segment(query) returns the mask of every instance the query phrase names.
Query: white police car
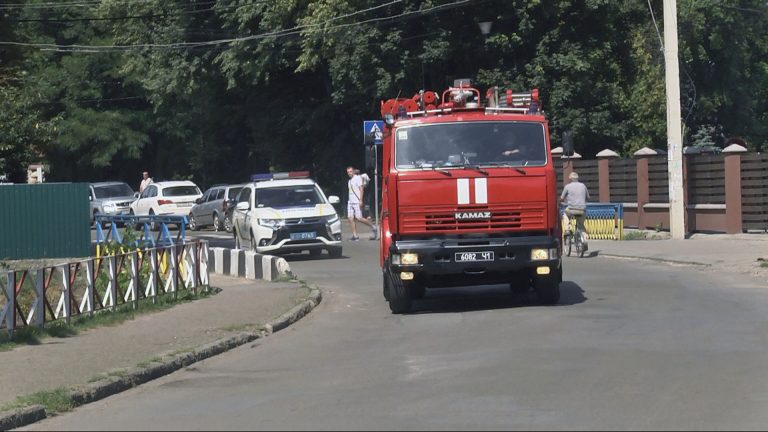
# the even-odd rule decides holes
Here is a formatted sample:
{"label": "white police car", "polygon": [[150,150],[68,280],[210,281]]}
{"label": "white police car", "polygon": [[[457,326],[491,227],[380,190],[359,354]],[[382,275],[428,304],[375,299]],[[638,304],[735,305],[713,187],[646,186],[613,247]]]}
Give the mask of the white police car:
{"label": "white police car", "polygon": [[326,197],[322,190],[309,176],[309,171],[284,173],[256,174],[251,177],[252,182],[245,185],[236,198],[237,203],[232,216],[235,248],[243,247],[259,253],[276,254],[309,251],[311,255],[319,255],[324,248],[331,257],[340,257],[342,253],[341,238],[341,221],[332,204],[337,204],[340,199],[336,196]]}

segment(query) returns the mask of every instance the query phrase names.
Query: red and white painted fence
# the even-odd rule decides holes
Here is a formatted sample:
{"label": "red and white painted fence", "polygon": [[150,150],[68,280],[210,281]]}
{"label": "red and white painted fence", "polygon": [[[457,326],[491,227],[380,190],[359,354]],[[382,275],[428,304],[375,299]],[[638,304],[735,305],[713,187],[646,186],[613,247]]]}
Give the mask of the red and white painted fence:
{"label": "red and white painted fence", "polygon": [[0,273],[0,327],[11,335],[18,329],[33,326],[41,328],[53,321],[64,320],[68,323],[72,317],[95,314],[103,310],[116,310],[119,306],[129,304],[136,309],[142,300],[155,301],[159,295],[178,295],[179,291],[193,292],[209,289],[209,248],[207,240],[197,241],[132,251],[108,256],[98,257],[41,268],[20,270],[8,270]]}

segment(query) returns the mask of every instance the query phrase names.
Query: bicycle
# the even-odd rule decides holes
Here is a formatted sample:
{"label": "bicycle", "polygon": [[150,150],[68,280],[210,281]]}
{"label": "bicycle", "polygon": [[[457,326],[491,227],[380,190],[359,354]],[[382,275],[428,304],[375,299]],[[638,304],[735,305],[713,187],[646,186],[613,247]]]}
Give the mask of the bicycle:
{"label": "bicycle", "polygon": [[582,228],[583,222],[579,220],[585,218],[585,215],[572,214],[571,217],[576,220],[574,221],[575,229],[564,232],[563,237],[563,244],[567,256],[571,256],[572,250],[575,246],[575,252],[578,257],[583,257],[587,249],[587,244],[584,240],[585,232]]}

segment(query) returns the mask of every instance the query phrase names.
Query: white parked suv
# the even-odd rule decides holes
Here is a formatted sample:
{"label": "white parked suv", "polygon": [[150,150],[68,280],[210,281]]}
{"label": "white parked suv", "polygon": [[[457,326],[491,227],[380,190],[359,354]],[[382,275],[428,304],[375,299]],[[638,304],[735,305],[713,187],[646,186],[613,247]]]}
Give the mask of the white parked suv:
{"label": "white parked suv", "polygon": [[238,195],[233,215],[233,230],[236,248],[244,247],[258,253],[275,254],[309,251],[311,255],[318,256],[324,248],[331,257],[340,257],[342,253],[341,238],[341,221],[333,205],[339,202],[339,198],[335,196],[326,197],[322,190],[311,178],[297,178],[308,172],[256,175],[252,177],[253,182],[245,185]]}
{"label": "white parked suv", "polygon": [[[202,195],[200,190],[197,185],[190,181],[164,181],[152,183],[144,189],[139,198],[130,205],[130,213],[137,216],[156,215],[166,215],[185,216],[189,214],[191,208]],[[152,229],[156,228],[155,224],[152,224]]]}

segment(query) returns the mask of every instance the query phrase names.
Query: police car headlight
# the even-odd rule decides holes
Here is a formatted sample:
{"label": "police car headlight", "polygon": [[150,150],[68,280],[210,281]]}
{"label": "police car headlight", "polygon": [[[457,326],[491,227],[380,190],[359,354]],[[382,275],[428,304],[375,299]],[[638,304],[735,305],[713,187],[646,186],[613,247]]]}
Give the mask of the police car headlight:
{"label": "police car headlight", "polygon": [[260,219],[262,218],[258,219],[258,224],[265,227],[273,229],[277,229],[283,226],[284,226],[284,220],[282,219]]}
{"label": "police car headlight", "polygon": [[339,221],[339,218],[337,214],[333,214],[335,215],[326,216],[326,223],[330,225]]}

